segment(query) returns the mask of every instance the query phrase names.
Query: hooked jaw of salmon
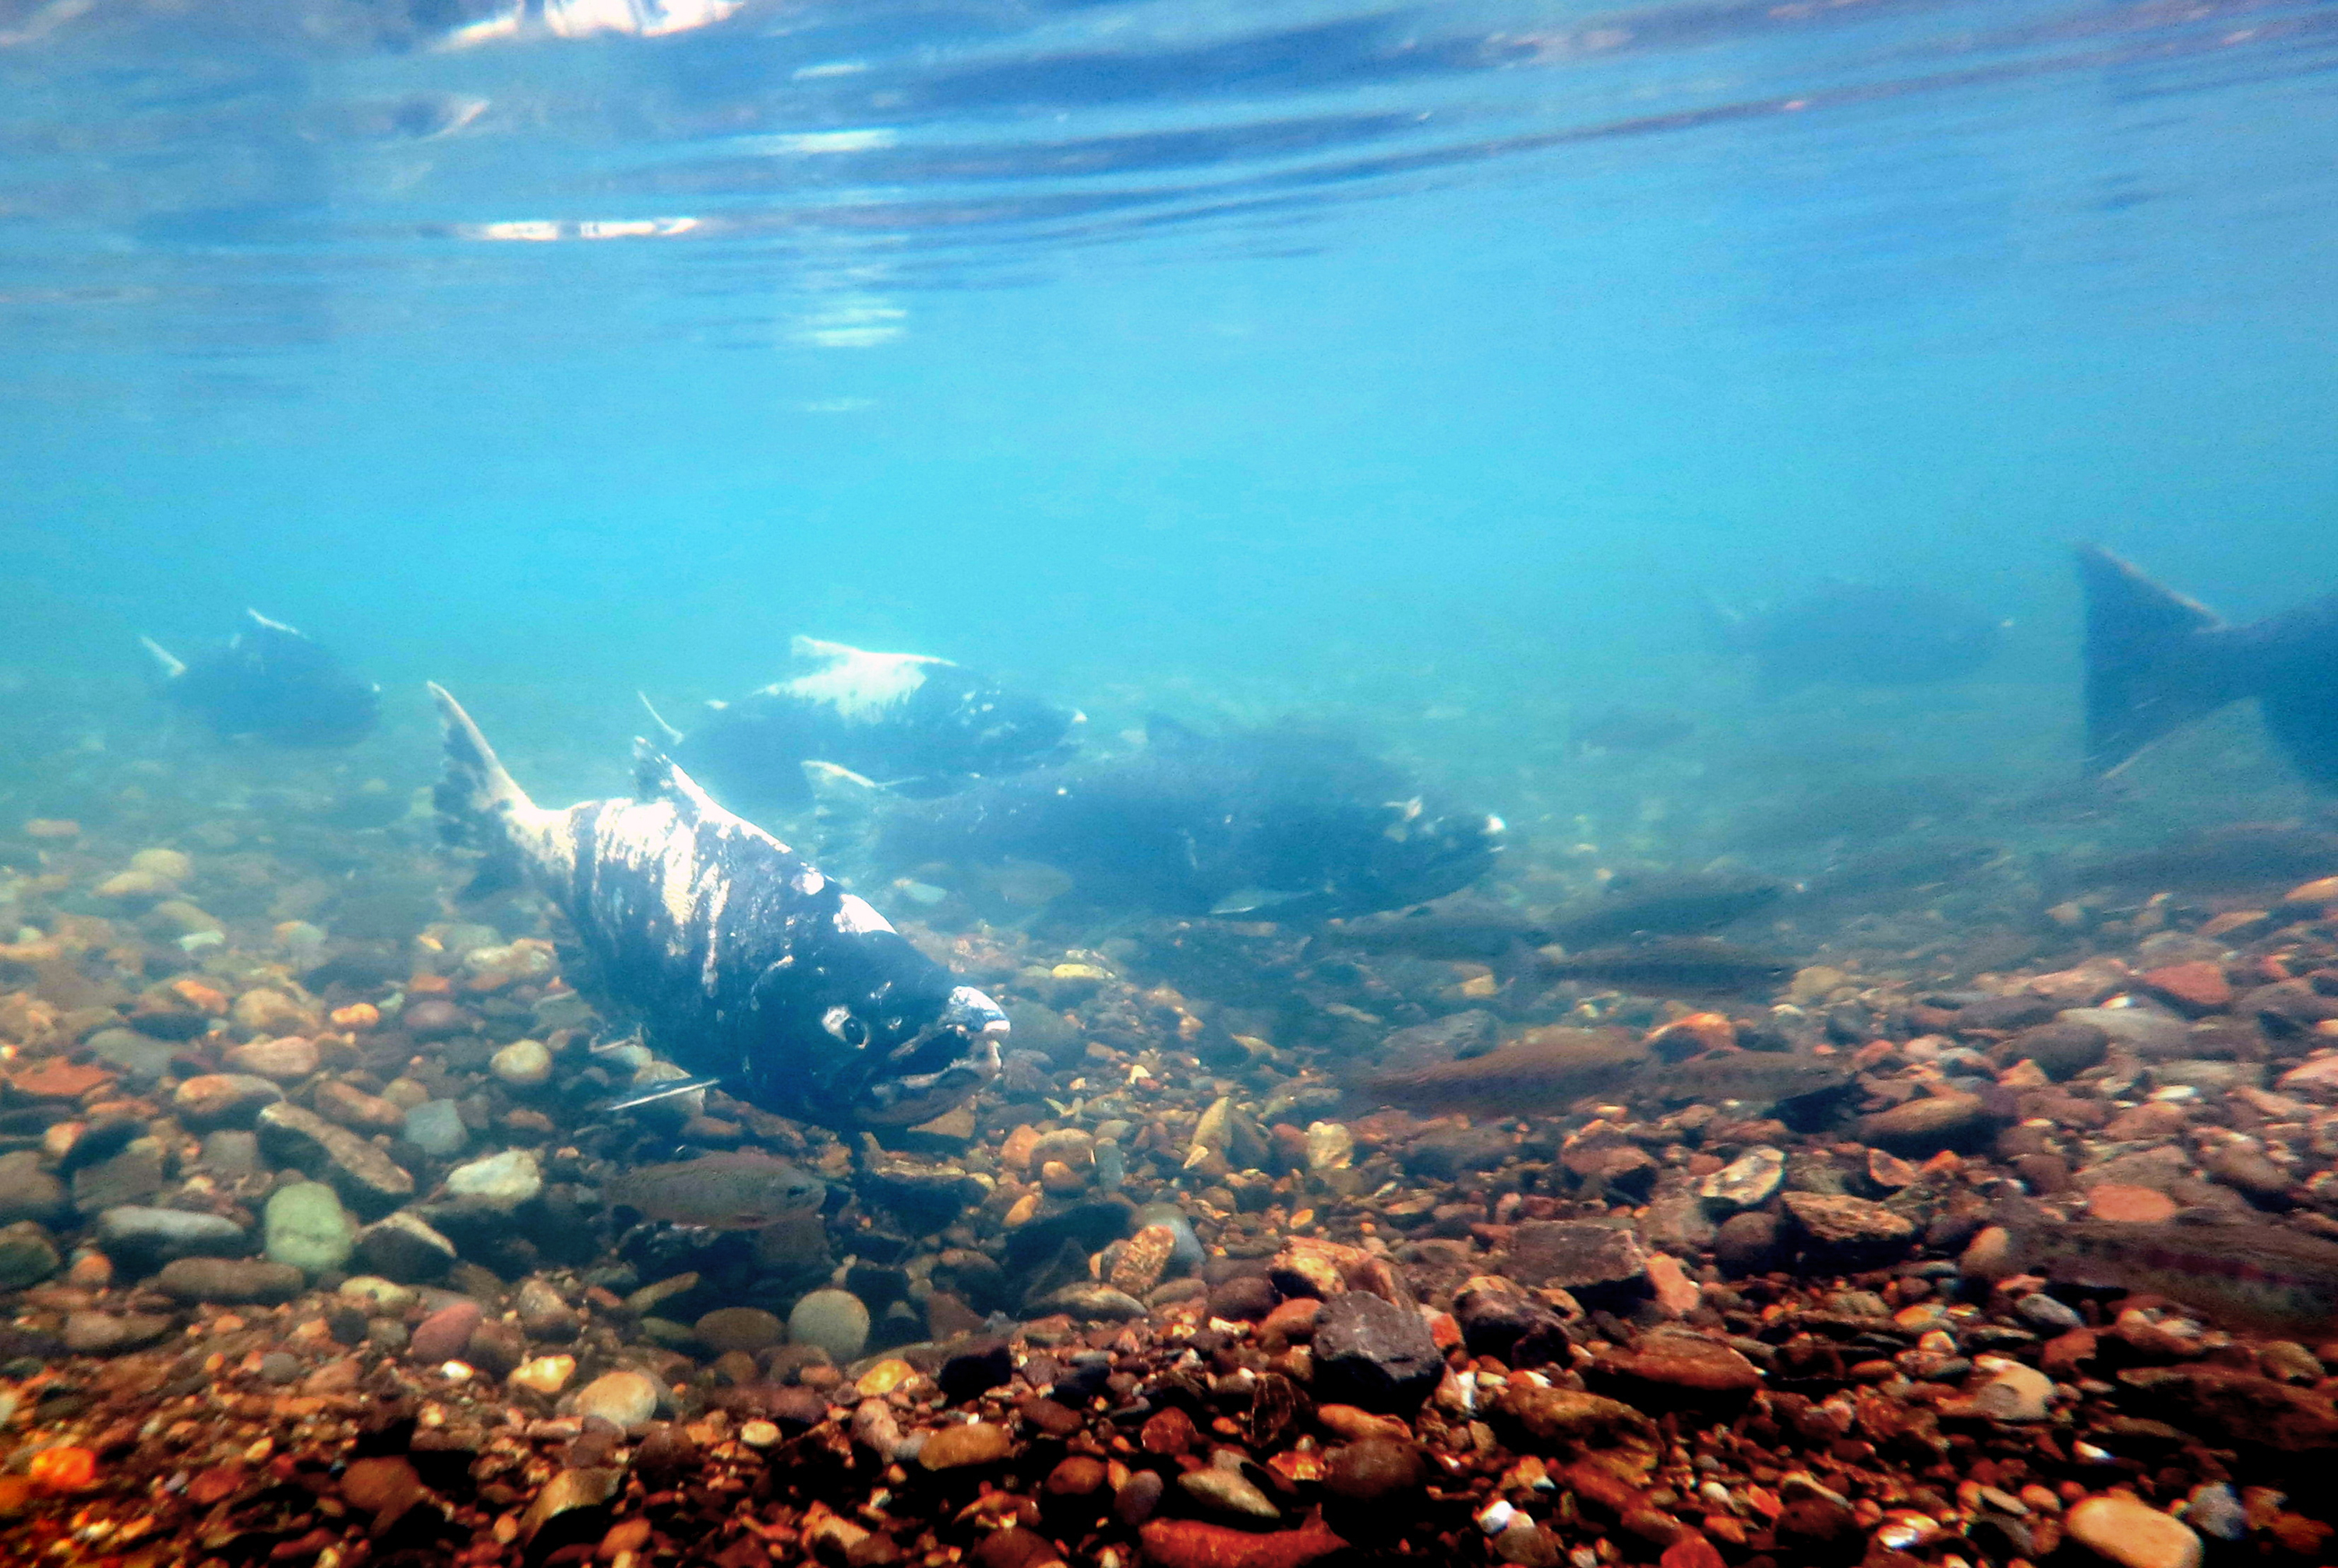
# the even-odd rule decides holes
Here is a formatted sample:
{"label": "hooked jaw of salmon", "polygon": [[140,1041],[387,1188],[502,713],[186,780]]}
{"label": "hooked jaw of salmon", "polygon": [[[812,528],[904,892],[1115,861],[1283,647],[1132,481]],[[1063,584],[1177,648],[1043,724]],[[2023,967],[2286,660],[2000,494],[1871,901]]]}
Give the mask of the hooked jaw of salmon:
{"label": "hooked jaw of salmon", "polygon": [[[820,1024],[840,1044],[842,1062],[819,1083],[760,1082],[753,1085],[757,1101],[767,1104],[810,1099],[840,1112],[856,1125],[904,1126],[929,1120],[963,1103],[997,1076],[1009,1023],[1003,1011],[982,990],[958,985],[930,1020],[889,1047],[879,1042],[893,1030],[871,1032],[866,1021],[840,1007],[830,1008]],[[754,1076],[773,1077],[767,1070]]]}

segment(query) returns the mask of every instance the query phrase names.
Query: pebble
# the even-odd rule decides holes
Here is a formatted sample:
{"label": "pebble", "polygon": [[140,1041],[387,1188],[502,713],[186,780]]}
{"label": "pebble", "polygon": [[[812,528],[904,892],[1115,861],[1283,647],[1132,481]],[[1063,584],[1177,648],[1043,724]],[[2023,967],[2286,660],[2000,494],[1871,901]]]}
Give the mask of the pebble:
{"label": "pebble", "polygon": [[1365,1409],[1411,1416],[1426,1400],[1445,1371],[1445,1362],[1420,1315],[1367,1291],[1349,1290],[1329,1297],[1318,1314],[1312,1343],[1315,1397],[1323,1402],[1352,1404]]}
{"label": "pebble", "polygon": [[2083,1320],[2073,1308],[2041,1291],[2036,1291],[2022,1298],[2016,1305],[2016,1315],[2031,1326],[2048,1332],[2058,1332],[2079,1327]]}
{"label": "pebble", "polygon": [[525,1361],[507,1376],[508,1382],[546,1396],[557,1396],[566,1386],[576,1370],[575,1357],[563,1354],[534,1357]]}
{"label": "pebble", "polygon": [[834,1288],[812,1291],[799,1300],[791,1311],[786,1328],[791,1343],[818,1346],[835,1362],[843,1363],[858,1359],[867,1343],[871,1319],[867,1307],[850,1292]]}
{"label": "pebble", "polygon": [[660,1385],[641,1372],[619,1369],[596,1378],[575,1393],[573,1408],[580,1417],[599,1417],[621,1428],[630,1428],[648,1423],[656,1413],[662,1391]]}
{"label": "pebble", "polygon": [[1139,1533],[1146,1568],[1298,1568],[1348,1547],[1345,1540],[1318,1525],[1299,1530],[1256,1533],[1195,1520],[1150,1520]]}
{"label": "pebble", "polygon": [[1862,1118],[1858,1124],[1858,1139],[1894,1153],[1922,1159],[1946,1151],[1976,1152],[1993,1134],[1997,1122],[1988,1105],[1979,1095],[1959,1092],[1917,1099]]}
{"label": "pebble", "polygon": [[223,1054],[222,1062],[232,1073],[246,1073],[282,1083],[298,1082],[316,1073],[319,1065],[319,1049],[309,1039],[297,1034],[257,1040],[231,1048]]}
{"label": "pebble", "polygon": [[516,1148],[460,1165],[447,1171],[445,1183],[447,1193],[498,1210],[513,1210],[536,1197],[544,1184],[540,1167],[533,1152]]}
{"label": "pebble", "polygon": [[2016,1364],[2001,1369],[1972,1396],[1971,1408],[1995,1419],[2009,1423],[2028,1423],[2045,1419],[2048,1414],[2054,1385],[2045,1373],[2028,1366]]}
{"label": "pebble", "polygon": [[63,1259],[52,1238],[38,1222],[25,1220],[0,1227],[0,1291],[21,1289],[49,1278],[63,1265]]}
{"label": "pebble", "polygon": [[1281,1519],[1281,1511],[1260,1490],[1236,1473],[1211,1465],[1182,1473],[1177,1478],[1178,1486],[1199,1505],[1211,1512],[1240,1517],[1274,1522]]}
{"label": "pebble", "polygon": [[125,1204],[103,1210],[99,1216],[94,1236],[99,1245],[111,1250],[125,1250],[158,1259],[184,1256],[236,1256],[248,1250],[248,1234],[241,1224],[224,1216],[211,1213]]}
{"label": "pebble", "polygon": [[1701,1181],[1697,1195],[1714,1211],[1732,1212],[1757,1208],[1772,1200],[1783,1183],[1787,1158],[1779,1148],[1758,1144]]}
{"label": "pebble", "polygon": [[943,1427],[928,1435],[918,1453],[918,1463],[927,1470],[935,1471],[992,1464],[1007,1458],[1013,1449],[1011,1434],[1004,1426],[978,1421]]}
{"label": "pebble", "polygon": [[332,1187],[305,1181],[282,1187],[270,1196],[264,1211],[264,1255],[270,1260],[293,1266],[312,1276],[341,1269],[355,1252],[358,1226],[345,1210]]}
{"label": "pebble", "polygon": [[44,1166],[40,1152],[31,1150],[20,1150],[0,1154],[0,1224],[26,1220],[48,1220],[61,1218],[70,1208],[65,1185]]}
{"label": "pebble", "polygon": [[267,1078],[244,1073],[205,1073],[184,1079],[172,1093],[172,1109],[190,1128],[201,1130],[224,1126],[250,1126],[262,1109],[282,1100],[282,1091]]}
{"label": "pebble", "polygon": [[2201,1538],[2189,1525],[2131,1496],[2109,1494],[2087,1498],[2071,1508],[2065,1520],[2068,1537],[2121,1568],[2199,1568],[2204,1555]]}
{"label": "pebble", "polygon": [[401,1210],[361,1230],[356,1238],[355,1255],[364,1267],[378,1275],[405,1285],[427,1283],[443,1278],[457,1260],[457,1252],[453,1243],[417,1215]]}
{"label": "pebble", "polygon": [[414,1328],[408,1346],[415,1359],[427,1363],[441,1362],[460,1357],[467,1351],[472,1334],[483,1320],[484,1313],[479,1302],[464,1298],[434,1310]]}
{"label": "pebble", "polygon": [[415,1194],[413,1177],[368,1141],[304,1108],[283,1102],[265,1106],[258,1115],[258,1130],[262,1152],[337,1188],[346,1203],[364,1218],[376,1219],[390,1212]]}
{"label": "pebble", "polygon": [[182,1300],[229,1304],[250,1303],[273,1304],[290,1300],[304,1289],[306,1280],[299,1268],[270,1260],[210,1258],[182,1258],[164,1265],[154,1283],[165,1293]]}
{"label": "pebble", "polygon": [[489,1062],[489,1070],[497,1080],[513,1088],[533,1088],[545,1084],[552,1076],[553,1062],[550,1051],[543,1041],[526,1037],[505,1046],[494,1054]]}
{"label": "pebble", "polygon": [[719,1354],[736,1350],[751,1354],[781,1344],[786,1337],[786,1326],[772,1313],[753,1308],[727,1308],[709,1311],[695,1320],[693,1331],[698,1340]]}
{"label": "pebble", "polygon": [[471,1136],[453,1101],[432,1098],[403,1112],[403,1135],[406,1141],[425,1154],[447,1159],[463,1151]]}

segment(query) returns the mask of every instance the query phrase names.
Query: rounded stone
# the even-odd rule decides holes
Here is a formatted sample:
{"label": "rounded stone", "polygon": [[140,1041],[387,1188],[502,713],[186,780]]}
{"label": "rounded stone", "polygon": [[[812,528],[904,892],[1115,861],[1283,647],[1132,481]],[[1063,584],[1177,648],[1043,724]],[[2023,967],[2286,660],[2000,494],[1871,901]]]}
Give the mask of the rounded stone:
{"label": "rounded stone", "polygon": [[553,1066],[552,1056],[545,1042],[534,1039],[521,1039],[496,1051],[490,1060],[489,1068],[494,1076],[506,1085],[516,1088],[534,1088],[549,1081]]}
{"label": "rounded stone", "polygon": [[1426,1465],[1414,1444],[1389,1437],[1367,1437],[1342,1446],[1329,1455],[1323,1477],[1323,1487],[1334,1495],[1354,1503],[1374,1503],[1410,1494],[1425,1485],[1428,1475]]}
{"label": "rounded stone", "polygon": [[445,1187],[450,1195],[471,1199],[496,1209],[514,1209],[535,1197],[543,1188],[543,1178],[536,1158],[530,1151],[515,1149],[467,1162],[448,1171]]}
{"label": "rounded stone", "polygon": [[597,1416],[623,1429],[646,1424],[655,1415],[661,1392],[659,1386],[643,1373],[628,1370],[610,1372],[586,1385],[575,1397],[575,1413],[581,1417]]}
{"label": "rounded stone", "polygon": [[300,1269],[276,1261],[196,1257],[177,1259],[164,1266],[156,1281],[162,1292],[183,1300],[231,1304],[251,1303],[273,1304],[290,1300],[299,1294],[306,1282]]}
{"label": "rounded stone", "polygon": [[271,1261],[291,1265],[312,1276],[343,1268],[354,1252],[358,1226],[344,1210],[333,1188],[322,1183],[303,1181],[281,1188],[270,1198],[264,1211],[265,1256]]}
{"label": "rounded stone", "polygon": [[918,1463],[924,1469],[935,1471],[992,1464],[1007,1458],[1012,1450],[1012,1436],[1005,1426],[978,1421],[942,1428],[928,1435],[918,1453]]}
{"label": "rounded stone", "polygon": [[435,1041],[468,1032],[472,1026],[472,1019],[463,1009],[449,1002],[430,998],[411,1003],[402,1012],[399,1021],[411,1037],[418,1041]]}
{"label": "rounded stone", "polygon": [[408,1348],[416,1359],[424,1362],[441,1362],[460,1357],[467,1351],[471,1336],[483,1319],[483,1309],[477,1301],[467,1299],[451,1303],[428,1315],[413,1330]]}
{"label": "rounded stone", "polygon": [[788,1319],[788,1338],[792,1343],[818,1346],[838,1363],[858,1359],[867,1342],[871,1321],[867,1307],[850,1292],[834,1288],[810,1292],[796,1304]]}
{"label": "rounded stone", "polygon": [[693,1330],[700,1342],[720,1353],[740,1351],[751,1354],[782,1343],[787,1328],[774,1314],[754,1308],[717,1308],[698,1318]]}
{"label": "rounded stone", "polygon": [[2110,1494],[2087,1498],[2070,1510],[2066,1522],[2068,1536],[2101,1557],[2126,1568],[2200,1568],[2204,1549],[2199,1536],[2189,1525],[2130,1496]]}
{"label": "rounded stone", "polygon": [[222,1062],[231,1073],[250,1074],[281,1083],[295,1083],[314,1073],[320,1063],[318,1047],[309,1040],[298,1034],[259,1039],[226,1051]]}
{"label": "rounded stone", "polygon": [[405,1112],[403,1132],[406,1141],[427,1154],[445,1158],[462,1152],[470,1135],[453,1101],[434,1098],[413,1107]]}

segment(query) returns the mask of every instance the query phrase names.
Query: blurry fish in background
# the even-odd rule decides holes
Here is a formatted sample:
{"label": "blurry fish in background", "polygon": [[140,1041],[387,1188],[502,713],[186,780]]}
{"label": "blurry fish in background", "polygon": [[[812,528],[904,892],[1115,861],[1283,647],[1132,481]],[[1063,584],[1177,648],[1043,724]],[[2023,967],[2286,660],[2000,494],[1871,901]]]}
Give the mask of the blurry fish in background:
{"label": "blurry fish in background", "polygon": [[1793,963],[1710,937],[1684,936],[1660,938],[1634,945],[1593,948],[1562,956],[1538,956],[1536,968],[1549,978],[1607,985],[1630,994],[1665,998],[1719,999],[1771,995],[1784,985],[1797,969]]}
{"label": "blurry fish in background", "polygon": [[1611,877],[1600,897],[1560,914],[1551,923],[1552,939],[1573,948],[1616,942],[1637,935],[1686,936],[1711,933],[1773,907],[1788,893],[1785,883],[1748,874],[1720,871],[1620,872]]}
{"label": "blurry fish in background", "polygon": [[1726,1049],[1646,1069],[1634,1083],[1634,1093],[1664,1102],[1691,1102],[1715,1104],[1733,1101],[1748,1104],[1773,1105],[1847,1092],[1853,1077],[1842,1061],[1793,1053]]}
{"label": "blurry fish in background", "polygon": [[2338,593],[2247,625],[2232,627],[2200,603],[2159,585],[2109,552],[2088,544],[2077,551],[2085,601],[2086,770],[2097,777],[2123,768],[2155,741],[2233,702],[2254,697],[2268,730],[2301,775],[2320,789],[2338,789]]}
{"label": "blurry fish in background", "polygon": [[2201,829],[2144,850],[2052,864],[2049,880],[2058,887],[2205,893],[2279,890],[2324,874],[2338,864],[2338,832],[2294,823],[2235,823]]}
{"label": "blurry fish in background", "polygon": [[1327,946],[1438,961],[1470,961],[1501,965],[1557,939],[1555,930],[1518,908],[1485,899],[1458,897],[1418,906],[1399,913],[1375,915],[1366,918],[1331,922],[1316,936]]}
{"label": "blurry fish in background", "polygon": [[1129,752],[984,780],[947,799],[901,800],[836,768],[810,768],[829,826],[881,867],[957,866],[976,881],[986,867],[1034,864],[1054,867],[1071,879],[1056,910],[1312,921],[1425,903],[1467,887],[1492,867],[1506,837],[1500,818],[1444,806],[1421,794],[1405,772],[1344,737],[1294,728],[1206,735],[1156,719],[1144,745]]}
{"label": "blurry fish in background", "polygon": [[2320,1341],[2338,1328],[2338,1244],[2274,1226],[2181,1219],[2165,1223],[2068,1221],[2019,1227],[2009,1237],[2018,1267],[2076,1284],[2160,1295],[2200,1310],[2230,1327]]}
{"label": "blurry fish in background", "polygon": [[1696,731],[1696,721],[1673,710],[1614,705],[1572,726],[1570,744],[1578,754],[1643,753],[1663,750],[1682,743]]}
{"label": "blurry fish in background", "polygon": [[247,610],[250,623],[226,644],[182,662],[150,637],[141,640],[154,664],[159,693],[166,702],[198,716],[219,739],[291,747],[350,745],[372,731],[379,717],[379,687],[345,671],[329,652],[292,627]]}
{"label": "blurry fish in background", "polygon": [[685,734],[650,710],[665,734],[667,753],[729,808],[744,812],[806,807],[812,799],[802,766],[816,760],[864,775],[904,795],[943,795],[972,779],[1068,759],[1085,717],[1079,712],[1013,690],[950,661],[921,655],[872,652],[799,635],[791,643],[791,674],[737,701],[709,702],[700,723]]}
{"label": "blurry fish in background", "polygon": [[1890,587],[1833,583],[1779,609],[1746,614],[1708,599],[1712,633],[1722,651],[1750,659],[1761,690],[1778,696],[1822,683],[1886,688],[1923,685],[1965,679],[1985,667],[2002,647],[2009,623],[1953,596],[1923,587]]}

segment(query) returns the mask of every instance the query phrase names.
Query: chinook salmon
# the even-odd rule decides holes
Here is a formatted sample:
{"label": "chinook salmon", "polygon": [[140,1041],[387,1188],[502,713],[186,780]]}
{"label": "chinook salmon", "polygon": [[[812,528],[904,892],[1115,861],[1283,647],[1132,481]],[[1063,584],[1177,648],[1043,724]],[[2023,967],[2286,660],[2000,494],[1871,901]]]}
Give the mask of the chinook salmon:
{"label": "chinook salmon", "polygon": [[248,609],[246,626],[224,645],[181,661],[150,637],[141,641],[153,662],[159,693],[166,702],[196,715],[219,739],[291,747],[350,745],[370,733],[378,720],[379,687],[343,670],[331,652],[294,628]]}
{"label": "chinook salmon", "polygon": [[1773,1104],[1847,1090],[1852,1076],[1839,1062],[1800,1054],[1726,1049],[1647,1070],[1634,1086],[1634,1092],[1655,1100],[1716,1104],[1731,1101],[1752,1104]]}
{"label": "chinook salmon", "polygon": [[461,706],[435,683],[429,688],[445,727],[446,770],[435,794],[444,836],[486,852],[474,892],[531,879],[565,915],[586,957],[589,986],[641,1020],[646,1043],[693,1075],[613,1105],[611,1110],[719,1083],[764,1109],[833,1127],[914,1124],[961,1104],[996,1074],[1008,1023],[998,1006],[918,951],[875,911],[763,830],[722,808],[669,760],[638,743],[637,799],[587,801],[559,811],[537,807],[510,777]]}
{"label": "chinook salmon", "polygon": [[2015,1256],[2024,1268],[2076,1284],[2146,1292],[2168,1298],[2232,1326],[2271,1333],[2325,1337],[2338,1325],[2338,1245],[2277,1227],[2221,1222],[2131,1223],[2078,1221],[2022,1227],[2012,1233]]}
{"label": "chinook salmon", "polygon": [[1068,759],[1085,716],[939,657],[870,652],[798,635],[791,642],[789,676],[732,701],[712,701],[687,734],[649,711],[664,734],[668,752],[721,799],[747,811],[799,808],[813,799],[801,765],[818,760],[872,778],[901,795],[931,796],[948,793],[972,780]]}

